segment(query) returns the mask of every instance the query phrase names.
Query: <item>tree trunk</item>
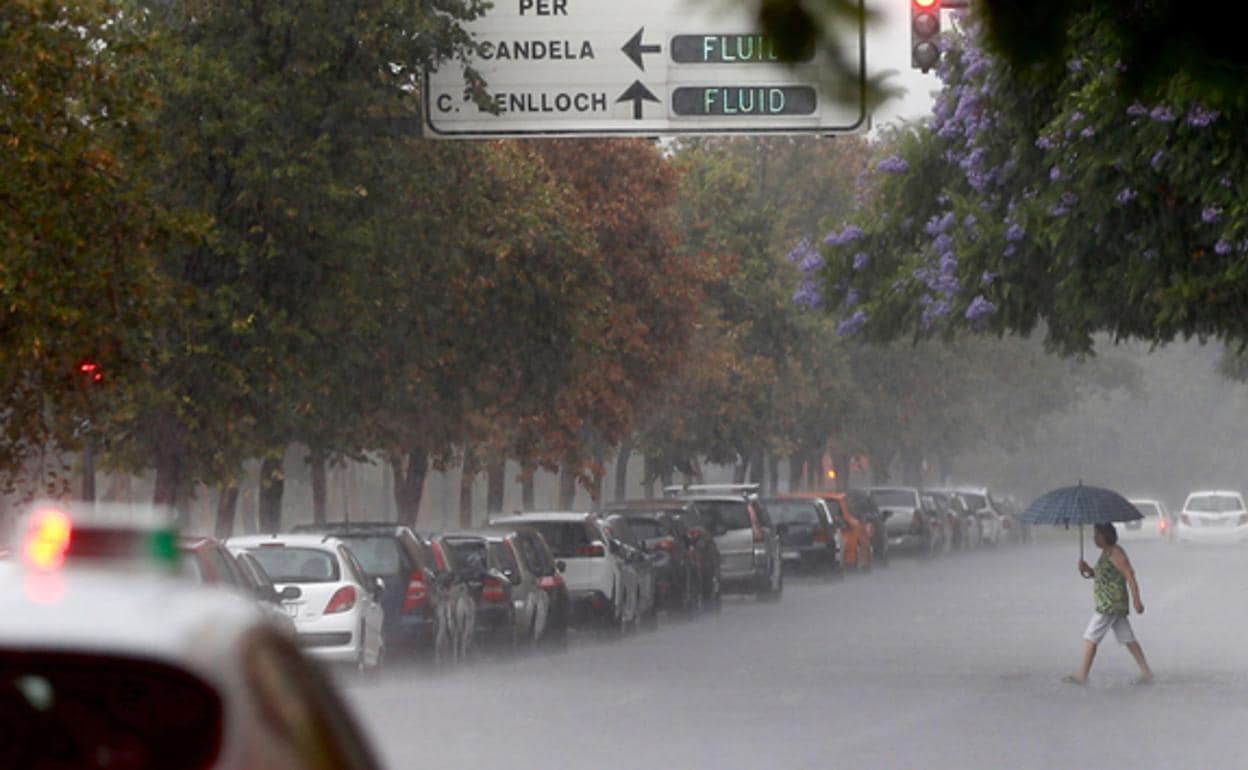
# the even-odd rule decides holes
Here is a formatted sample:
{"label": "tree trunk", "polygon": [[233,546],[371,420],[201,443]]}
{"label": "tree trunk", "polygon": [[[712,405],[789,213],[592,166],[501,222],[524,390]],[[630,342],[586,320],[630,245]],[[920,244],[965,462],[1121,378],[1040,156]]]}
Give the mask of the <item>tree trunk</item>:
{"label": "tree trunk", "polygon": [[487,482],[487,500],[486,507],[489,514],[503,513],[505,490],[505,474],[506,458],[497,458],[489,461],[486,468]]}
{"label": "tree trunk", "polygon": [[94,441],[88,439],[83,449],[82,460],[82,500],[87,503],[94,503],[96,499],[96,470]]}
{"label": "tree trunk", "polygon": [[534,478],[537,469],[532,466],[527,466],[522,469],[521,478],[521,493],[522,499],[521,503],[523,511],[532,511],[536,508],[535,501],[535,482]]}
{"label": "tree trunk", "polygon": [[791,454],[789,460],[790,464],[789,471],[789,492],[797,492],[803,490],[805,475],[805,453],[799,452]]}
{"label": "tree trunk", "polygon": [[824,488],[824,478],[822,457],[822,453],[814,450],[811,450],[805,453],[806,459],[807,487],[812,490],[816,490]]}
{"label": "tree trunk", "polygon": [[614,500],[618,501],[627,499],[627,471],[634,445],[632,439],[625,439],[621,444],[616,457],[614,487]]}
{"label": "tree trunk", "polygon": [[922,457],[921,451],[913,448],[903,448],[901,452],[902,472],[903,481],[905,485],[917,488],[923,486]]}
{"label": "tree trunk", "polygon": [[849,488],[850,480],[850,475],[851,457],[849,452],[833,452],[833,466],[837,473],[836,482],[833,486],[834,489],[844,492]]}
{"label": "tree trunk", "polygon": [[953,455],[947,451],[941,451],[937,458],[939,471],[939,480],[942,485],[949,485],[953,476]]}
{"label": "tree trunk", "polygon": [[770,497],[778,494],[780,484],[779,479],[780,470],[779,469],[780,458],[775,453],[770,453],[767,459],[768,481],[767,493]]}
{"label": "tree trunk", "polygon": [[560,468],[559,481],[559,490],[558,505],[561,510],[571,510],[575,500],[576,486],[576,475],[574,471],[566,465]]}
{"label": "tree trunk", "polygon": [[746,479],[747,483],[758,483],[761,490],[766,480],[766,468],[764,460],[765,456],[764,450],[760,448],[756,448],[751,454],[747,475]]}
{"label": "tree trunk", "polygon": [[465,446],[460,480],[458,520],[460,527],[467,529],[473,527],[473,482],[479,470],[479,463],[475,453],[475,449],[471,446]]}
{"label": "tree trunk", "polygon": [[660,473],[660,478],[662,489],[674,485],[674,474],[670,465],[665,464]]}
{"label": "tree trunk", "polygon": [[217,505],[214,535],[217,539],[222,540],[228,539],[233,533],[239,496],[239,487],[235,482],[222,487],[219,491],[219,497]]}
{"label": "tree trunk", "polygon": [[177,503],[178,491],[182,483],[181,475],[182,471],[182,464],[180,460],[180,453],[176,451],[163,451],[157,453],[155,460],[156,474],[153,495],[153,502],[154,506],[172,513]]}
{"label": "tree trunk", "polygon": [[643,492],[646,499],[654,499],[655,492],[654,483],[656,479],[655,464],[649,456],[643,458]]}
{"label": "tree trunk", "polygon": [[414,446],[408,448],[406,452],[392,452],[389,457],[394,480],[394,495],[399,524],[414,527],[417,521],[423,494],[423,489],[428,469],[428,452],[422,447]]}
{"label": "tree trunk", "polygon": [[284,489],[284,479],[283,462],[281,457],[266,457],[262,462],[260,470],[259,499],[259,526],[263,533],[276,533],[280,531],[281,523],[281,505]]}
{"label": "tree trunk", "polygon": [[322,525],[326,523],[327,501],[326,458],[324,451],[319,449],[313,449],[308,458],[312,487],[313,521],[316,525]]}
{"label": "tree trunk", "polygon": [[736,464],[735,462],[733,474],[734,483],[739,484],[745,483],[748,477],[749,461],[748,457],[742,457]]}

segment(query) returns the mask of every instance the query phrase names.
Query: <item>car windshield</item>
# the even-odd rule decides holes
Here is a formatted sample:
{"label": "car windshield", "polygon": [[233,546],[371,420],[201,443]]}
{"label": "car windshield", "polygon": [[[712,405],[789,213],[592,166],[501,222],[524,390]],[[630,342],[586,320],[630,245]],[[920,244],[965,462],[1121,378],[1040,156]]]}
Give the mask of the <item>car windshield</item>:
{"label": "car windshield", "polygon": [[478,538],[447,538],[445,542],[453,553],[456,561],[465,569],[476,572],[486,570],[489,565],[489,557],[486,540]]}
{"label": "car windshield", "polygon": [[555,558],[560,559],[575,558],[579,547],[590,544],[589,535],[585,524],[581,522],[532,522],[531,525],[543,536]]}
{"label": "car windshield", "polygon": [[981,510],[987,507],[987,502],[985,496],[972,493],[960,493],[960,495],[970,509],[976,511]]}
{"label": "car windshield", "polygon": [[370,577],[384,577],[402,572],[403,568],[399,543],[393,536],[350,536],[343,539]]}
{"label": "car windshield", "polygon": [[871,497],[877,506],[890,508],[899,507],[907,507],[912,508],[917,507],[918,503],[916,493],[910,490],[884,489],[877,489],[870,492]]}
{"label": "car windshield", "polygon": [[499,541],[492,541],[488,543],[488,551],[489,563],[495,568],[501,571],[506,572],[510,571],[514,572],[518,572],[518,566],[513,552],[507,543]]}
{"label": "car windshield", "polygon": [[337,582],[341,579],[337,559],[329,552],[314,548],[261,546],[251,550],[265,571],[275,583],[312,583]]}
{"label": "car windshield", "polygon": [[218,754],[222,733],[222,702],[214,689],[184,671],[151,661],[68,653],[8,651],[0,654],[0,692],[4,692],[3,709],[5,738],[0,743],[0,755],[6,768],[160,768],[164,770],[187,770],[210,767]]}
{"label": "car windshield", "polygon": [[750,529],[752,525],[745,501],[698,501],[695,506],[710,528],[715,529],[721,528],[727,531]]}
{"label": "car windshield", "polygon": [[1132,504],[1141,514],[1144,518],[1152,518],[1159,517],[1160,513],[1156,504],[1151,502],[1136,501]]}
{"label": "car windshield", "polygon": [[1185,507],[1189,511],[1207,513],[1218,513],[1242,510],[1243,506],[1238,498],[1228,495],[1201,495],[1191,497]]}
{"label": "car windshield", "polygon": [[646,540],[663,537],[667,534],[658,521],[650,518],[633,517],[629,517],[628,522],[630,527],[633,532],[639,539]]}
{"label": "car windshield", "polygon": [[814,502],[804,500],[798,501],[776,500],[768,500],[765,505],[774,523],[779,524],[798,524],[815,525],[821,522]]}

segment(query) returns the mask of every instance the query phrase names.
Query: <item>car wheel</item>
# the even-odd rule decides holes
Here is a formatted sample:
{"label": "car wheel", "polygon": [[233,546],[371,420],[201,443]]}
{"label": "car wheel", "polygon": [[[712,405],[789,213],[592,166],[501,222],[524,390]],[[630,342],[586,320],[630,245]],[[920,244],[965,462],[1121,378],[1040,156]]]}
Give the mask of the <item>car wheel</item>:
{"label": "car wheel", "polygon": [[718,575],[713,575],[710,596],[710,608],[711,612],[717,614],[721,612],[722,608],[722,587]]}
{"label": "car wheel", "polygon": [[756,595],[757,599],[764,601],[774,601],[779,599],[782,593],[783,587],[783,566],[778,560],[766,577],[765,581]]}
{"label": "car wheel", "polygon": [[687,600],[685,604],[685,613],[687,617],[692,618],[700,614],[703,610],[703,587],[699,584],[695,585],[692,577],[687,577],[686,584]]}

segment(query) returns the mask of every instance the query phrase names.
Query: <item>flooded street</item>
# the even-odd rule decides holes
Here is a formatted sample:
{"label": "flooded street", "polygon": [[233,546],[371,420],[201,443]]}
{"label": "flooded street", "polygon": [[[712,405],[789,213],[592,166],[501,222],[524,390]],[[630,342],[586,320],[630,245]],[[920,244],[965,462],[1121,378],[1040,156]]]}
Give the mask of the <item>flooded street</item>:
{"label": "flooded street", "polygon": [[1241,596],[1248,565],[1243,547],[1212,548],[1123,540],[1139,575],[1146,613],[1131,620],[1158,678],[1153,686],[1134,685],[1135,667],[1126,651],[1107,636],[1085,689],[1061,681],[1079,662],[1082,632],[1091,612],[1091,585],[1075,573],[1078,545],[1048,531],[1029,546],[946,556],[929,563],[902,557],[872,574],[826,583],[810,578],[789,579],[782,602],[770,606],[742,598],[727,601],[720,616],[664,624],[655,632],[611,642],[574,643],[567,653],[498,661],[438,676],[391,667],[377,684],[349,684],[350,697],[388,767],[415,767],[420,756],[436,756],[439,765],[485,767],[658,767],[1055,768],[1105,763],[1123,767],[1243,767],[1243,702],[1248,690],[1247,608]]}

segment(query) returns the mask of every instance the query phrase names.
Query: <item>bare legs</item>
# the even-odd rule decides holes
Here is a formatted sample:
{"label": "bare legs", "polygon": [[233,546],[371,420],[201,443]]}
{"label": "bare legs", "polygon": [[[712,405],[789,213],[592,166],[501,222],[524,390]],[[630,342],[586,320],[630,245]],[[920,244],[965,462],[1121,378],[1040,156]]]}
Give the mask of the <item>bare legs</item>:
{"label": "bare legs", "polygon": [[[1081,669],[1079,673],[1065,677],[1065,681],[1076,684],[1082,684],[1086,682],[1098,648],[1098,644],[1084,639],[1084,651]],[[1126,647],[1137,663],[1141,672],[1137,682],[1142,683],[1150,683],[1153,679],[1153,673],[1148,665],[1141,647],[1138,642],[1128,642]]]}

